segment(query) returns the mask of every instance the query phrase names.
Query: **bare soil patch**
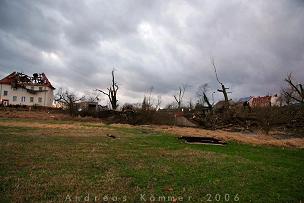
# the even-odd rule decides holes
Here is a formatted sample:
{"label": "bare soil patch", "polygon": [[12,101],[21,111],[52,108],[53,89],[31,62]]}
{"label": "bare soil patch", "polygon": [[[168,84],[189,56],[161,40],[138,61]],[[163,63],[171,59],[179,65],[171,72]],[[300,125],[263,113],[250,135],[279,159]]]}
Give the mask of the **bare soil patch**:
{"label": "bare soil patch", "polygon": [[276,137],[276,133],[280,132],[273,132],[268,135],[262,134],[248,134],[233,132],[229,132],[222,130],[208,130],[196,128],[175,127],[167,126],[151,126],[152,129],[163,132],[174,134],[178,136],[199,136],[206,137],[215,138],[226,141],[236,141],[242,143],[252,144],[257,145],[266,145],[284,147],[289,147],[304,148],[304,138],[293,138],[281,139]]}
{"label": "bare soil patch", "polygon": [[218,145],[225,145],[226,143],[219,139],[215,138],[199,136],[180,136],[182,137],[178,137],[180,138],[178,139],[185,140],[186,143],[193,144],[201,144]]}

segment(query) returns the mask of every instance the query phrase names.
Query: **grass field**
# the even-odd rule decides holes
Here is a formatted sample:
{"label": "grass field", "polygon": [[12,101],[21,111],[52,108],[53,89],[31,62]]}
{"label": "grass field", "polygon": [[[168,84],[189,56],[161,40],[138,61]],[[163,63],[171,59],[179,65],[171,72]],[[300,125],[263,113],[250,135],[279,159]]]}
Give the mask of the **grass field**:
{"label": "grass field", "polygon": [[[92,202],[159,202],[211,202],[263,202],[299,202],[304,200],[304,149],[299,149],[246,145],[230,142],[225,146],[197,145],[189,145],[169,134],[143,130],[139,128],[128,128],[89,122],[24,120],[20,119],[1,119],[0,134],[0,192],[0,202],[84,202],[88,200]],[[115,140],[107,135],[115,135]]]}

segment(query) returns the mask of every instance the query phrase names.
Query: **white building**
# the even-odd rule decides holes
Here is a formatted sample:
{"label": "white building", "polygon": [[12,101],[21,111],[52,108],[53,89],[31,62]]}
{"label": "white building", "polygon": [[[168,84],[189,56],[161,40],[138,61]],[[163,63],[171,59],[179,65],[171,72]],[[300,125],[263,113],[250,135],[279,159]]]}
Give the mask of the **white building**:
{"label": "white building", "polygon": [[0,104],[7,106],[8,105],[23,105],[32,106],[34,105],[50,107],[53,105],[54,96],[53,92],[55,88],[53,87],[44,73],[39,74],[35,72],[32,77],[22,73],[14,72],[0,80]]}

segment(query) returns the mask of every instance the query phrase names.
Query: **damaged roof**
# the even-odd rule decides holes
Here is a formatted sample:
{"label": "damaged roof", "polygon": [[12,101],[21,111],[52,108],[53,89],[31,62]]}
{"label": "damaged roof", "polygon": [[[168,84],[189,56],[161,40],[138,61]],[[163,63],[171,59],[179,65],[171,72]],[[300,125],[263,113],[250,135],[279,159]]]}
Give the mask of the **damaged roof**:
{"label": "damaged roof", "polygon": [[23,73],[17,72],[13,72],[4,78],[0,80],[0,84],[7,84],[17,88],[18,87],[24,87],[27,85],[31,85],[36,86],[34,85],[41,86],[45,86],[50,88],[54,90],[55,89],[50,82],[44,73],[34,73],[33,76],[29,76]]}

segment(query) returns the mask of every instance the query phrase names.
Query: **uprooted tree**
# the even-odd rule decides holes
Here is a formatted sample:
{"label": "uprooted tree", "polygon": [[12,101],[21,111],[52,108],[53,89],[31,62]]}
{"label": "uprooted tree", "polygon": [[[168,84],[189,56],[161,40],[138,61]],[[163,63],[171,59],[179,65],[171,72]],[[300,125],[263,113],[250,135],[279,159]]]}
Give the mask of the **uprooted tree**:
{"label": "uprooted tree", "polygon": [[219,89],[216,91],[223,93],[224,97],[225,105],[228,106],[229,106],[229,104],[228,93],[232,93],[227,91],[229,88],[225,87],[225,85],[220,81],[218,76],[217,71],[214,60],[215,59],[211,58],[211,62],[213,66],[217,82],[221,85],[221,89]]}
{"label": "uprooted tree", "polygon": [[98,91],[108,96],[108,98],[110,102],[111,106],[113,110],[116,110],[118,106],[117,93],[117,92],[119,88],[119,87],[116,81],[115,80],[114,70],[112,70],[112,83],[110,87],[108,89],[107,87],[107,92],[99,89],[95,89]]}
{"label": "uprooted tree", "polygon": [[287,101],[291,101],[298,102],[303,105],[304,105],[304,93],[303,84],[300,83],[296,84],[295,80],[293,78],[291,73],[283,80],[288,83],[288,87],[283,89],[282,91],[284,96]]}
{"label": "uprooted tree", "polygon": [[178,110],[179,108],[180,110],[182,103],[183,99],[186,89],[187,86],[185,85],[181,85],[183,86],[179,86],[179,89],[176,95],[173,96],[174,98],[177,103]]}
{"label": "uprooted tree", "polygon": [[76,96],[76,94],[67,90],[63,90],[61,87],[56,94],[54,100],[62,105],[68,109],[70,115],[72,116],[76,115],[76,103],[80,101],[82,101],[86,98],[84,96],[80,97]]}

